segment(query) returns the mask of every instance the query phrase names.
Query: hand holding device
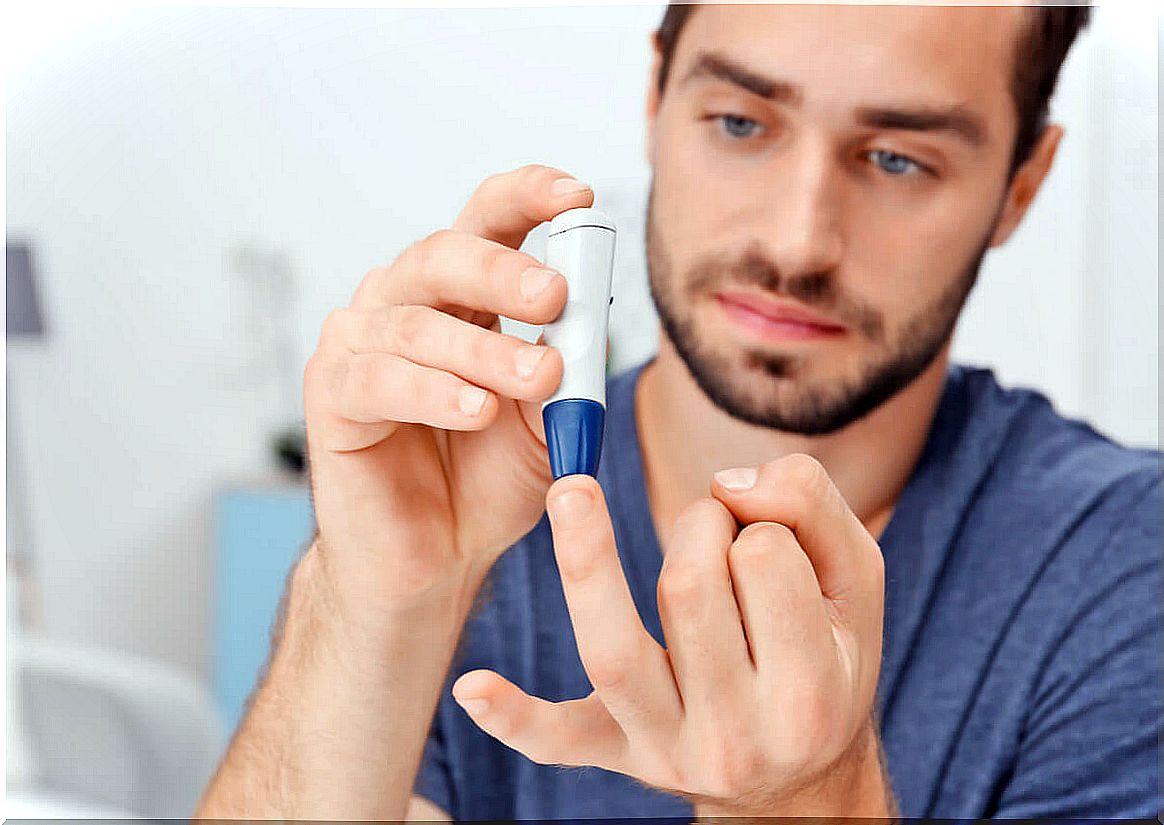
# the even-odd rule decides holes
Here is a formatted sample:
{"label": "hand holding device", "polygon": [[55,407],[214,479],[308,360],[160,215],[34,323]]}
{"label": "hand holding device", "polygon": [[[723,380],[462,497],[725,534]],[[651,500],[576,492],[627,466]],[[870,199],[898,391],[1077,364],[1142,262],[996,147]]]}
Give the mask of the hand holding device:
{"label": "hand holding device", "polygon": [[304,374],[304,398],[311,483],[318,534],[291,576],[275,651],[238,734],[199,806],[198,818],[312,819],[340,814],[345,820],[404,820],[432,714],[465,619],[486,573],[503,551],[538,523],[552,479],[543,434],[541,404],[561,383],[563,365],[557,349],[501,333],[499,315],[543,325],[559,317],[568,297],[565,279],[519,249],[529,230],[567,210],[592,204],[592,190],[558,169],[535,165],[489,177],[479,186],[453,224],[406,248],[392,264],[368,271],[348,306],[330,313]]}
{"label": "hand holding device", "polygon": [[530,230],[560,214],[593,203],[593,191],[561,170],[536,165],[489,177],[478,187],[450,229],[441,229],[405,249],[391,265],[369,271],[348,306],[329,315],[305,375],[305,406],[312,484],[321,544],[331,556],[329,568],[359,604],[380,605],[431,600],[433,587],[461,587],[457,582],[481,579],[500,553],[531,529],[544,512],[544,496],[552,480],[544,443],[541,404],[559,386],[564,369],[558,349],[500,332],[499,315],[542,326],[559,318],[568,298],[565,278],[519,248]]}

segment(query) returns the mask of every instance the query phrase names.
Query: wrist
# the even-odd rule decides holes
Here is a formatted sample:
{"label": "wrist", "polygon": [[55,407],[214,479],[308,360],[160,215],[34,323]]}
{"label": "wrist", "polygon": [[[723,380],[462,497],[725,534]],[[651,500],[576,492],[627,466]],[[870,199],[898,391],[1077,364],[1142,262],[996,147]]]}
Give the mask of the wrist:
{"label": "wrist", "polygon": [[757,823],[770,821],[771,817],[821,817],[832,819],[870,818],[891,820],[898,816],[896,803],[885,767],[879,737],[871,718],[842,756],[825,771],[764,803],[739,804],[736,800],[708,801],[698,803],[695,808],[699,822],[710,822],[720,817],[732,817],[732,825],[747,825],[754,818]]}
{"label": "wrist", "polygon": [[354,589],[345,589],[329,573],[324,555],[314,543],[293,570],[285,593],[273,652],[217,777],[200,808],[202,817],[313,820],[343,812],[343,819],[402,820],[428,729],[470,604],[467,586],[437,588],[429,601],[392,609],[361,604]]}
{"label": "wrist", "polygon": [[407,600],[380,598],[357,582],[353,584],[337,576],[329,563],[328,554],[317,539],[307,550],[292,572],[281,607],[269,670],[302,674],[321,665],[375,680],[378,673],[401,661],[425,662],[447,667],[483,577],[449,577],[435,583],[421,596]]}
{"label": "wrist", "polygon": [[455,565],[425,578],[422,585],[385,592],[377,586],[378,576],[371,570],[361,575],[349,564],[337,563],[333,549],[318,535],[297,566],[292,584],[292,593],[303,593],[300,601],[310,604],[310,609],[328,621],[332,620],[377,644],[399,628],[407,628],[410,636],[421,630],[430,634],[458,633],[489,570],[465,564]]}

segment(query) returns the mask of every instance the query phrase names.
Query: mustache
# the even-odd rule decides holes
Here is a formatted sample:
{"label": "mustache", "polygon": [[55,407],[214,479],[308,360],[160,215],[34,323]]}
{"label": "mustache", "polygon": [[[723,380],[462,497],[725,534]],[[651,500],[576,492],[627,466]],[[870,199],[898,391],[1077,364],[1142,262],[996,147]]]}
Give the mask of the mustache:
{"label": "mustache", "polygon": [[881,313],[874,307],[854,299],[843,293],[834,273],[823,271],[786,276],[756,248],[749,248],[737,262],[725,268],[720,262],[708,260],[694,265],[687,283],[692,295],[714,291],[730,286],[751,286],[778,296],[786,297],[821,310],[845,325],[858,330],[873,342],[884,338],[884,323]]}

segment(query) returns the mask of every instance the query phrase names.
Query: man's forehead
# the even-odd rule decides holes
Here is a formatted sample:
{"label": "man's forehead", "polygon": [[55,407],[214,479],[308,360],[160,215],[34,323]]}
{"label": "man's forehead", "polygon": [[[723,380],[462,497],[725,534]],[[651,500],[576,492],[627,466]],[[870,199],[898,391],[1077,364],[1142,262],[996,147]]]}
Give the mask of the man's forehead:
{"label": "man's forehead", "polygon": [[857,99],[903,97],[977,105],[988,115],[994,107],[1009,106],[1010,84],[1019,36],[1029,23],[1030,8],[1015,7],[820,5],[724,5],[700,4],[685,25],[674,60],[674,76],[683,77],[701,55],[710,51],[727,55],[761,75],[781,78],[802,87],[810,106],[814,98]]}

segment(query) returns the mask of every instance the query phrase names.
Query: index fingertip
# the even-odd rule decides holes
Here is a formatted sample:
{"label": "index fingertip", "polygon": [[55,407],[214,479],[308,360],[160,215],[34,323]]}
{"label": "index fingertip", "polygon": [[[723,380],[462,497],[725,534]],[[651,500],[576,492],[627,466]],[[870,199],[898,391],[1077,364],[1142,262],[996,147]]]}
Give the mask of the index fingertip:
{"label": "index fingertip", "polygon": [[583,474],[571,474],[560,478],[553,483],[547,495],[547,504],[552,520],[564,524],[575,523],[583,519],[590,513],[594,506],[596,494],[593,488],[596,484],[595,479]]}

